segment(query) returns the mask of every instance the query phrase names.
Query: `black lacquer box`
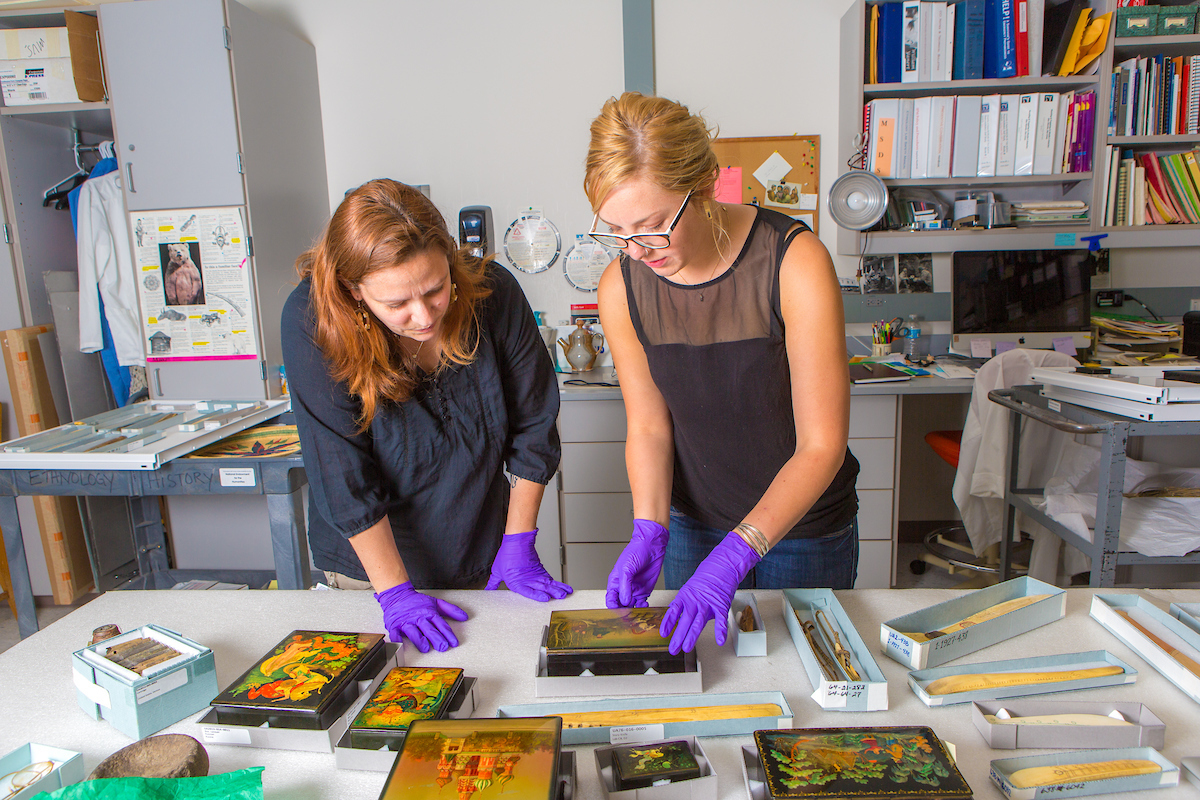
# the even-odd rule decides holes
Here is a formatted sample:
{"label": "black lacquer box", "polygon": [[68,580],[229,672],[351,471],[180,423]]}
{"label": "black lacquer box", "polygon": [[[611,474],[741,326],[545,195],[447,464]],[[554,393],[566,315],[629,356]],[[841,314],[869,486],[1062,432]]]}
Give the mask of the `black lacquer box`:
{"label": "black lacquer box", "polygon": [[700,767],[687,742],[682,740],[616,747],[612,751],[613,774],[615,787],[618,791],[645,788],[659,783],[687,780],[701,777]]}
{"label": "black lacquer box", "polygon": [[212,701],[217,723],[256,726],[266,723],[271,727],[326,730],[352,705],[359,695],[358,681],[372,678],[386,662],[383,634],[296,630],[291,633],[229,687]]}
{"label": "black lacquer box", "polygon": [[390,670],[349,727],[351,747],[373,749],[387,748],[398,750],[412,722],[419,719],[441,719],[450,707],[455,695],[463,684],[463,670],[458,668],[415,667],[398,667]]}
{"label": "black lacquer box", "polygon": [[659,629],[666,608],[651,608],[571,610],[552,611],[545,638],[547,675],[557,677],[578,675],[586,670],[595,675],[641,674],[652,668],[659,673],[681,673],[687,671],[687,654],[671,655],[668,649],[669,639],[660,636]]}

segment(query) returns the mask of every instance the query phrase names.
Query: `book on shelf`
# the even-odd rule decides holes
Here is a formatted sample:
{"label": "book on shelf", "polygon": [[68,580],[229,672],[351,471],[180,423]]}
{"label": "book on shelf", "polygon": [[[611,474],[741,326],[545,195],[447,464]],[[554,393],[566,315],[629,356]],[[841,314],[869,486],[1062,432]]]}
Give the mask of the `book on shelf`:
{"label": "book on shelf", "polygon": [[928,16],[922,13],[922,2],[918,0],[903,0],[903,60],[901,70],[901,82],[908,83],[921,82],[921,70],[922,62],[920,48],[922,26],[928,22]]}
{"label": "book on shelf", "polygon": [[945,21],[945,33],[942,43],[942,67],[938,81],[949,81],[953,79],[954,40],[955,32],[955,25],[957,14],[957,3],[950,2],[946,4]]}
{"label": "book on shelf", "polygon": [[974,80],[983,78],[984,20],[984,0],[961,0],[956,5],[952,79],[957,80]]}
{"label": "book on shelf", "polygon": [[873,7],[879,10],[877,57],[877,78],[879,83],[901,83],[903,57],[903,37],[904,9],[901,3],[884,3]]}
{"label": "book on shelf", "polygon": [[1056,140],[1059,93],[1047,92],[1039,94],[1035,124],[1031,175],[1049,175],[1054,173],[1053,164]]}
{"label": "book on shelf", "polygon": [[981,123],[981,97],[977,95],[962,95],[957,98],[955,105],[955,124],[952,143],[951,177],[975,177],[978,171],[980,127]]}
{"label": "book on shelf", "polygon": [[1014,201],[1011,205],[1011,214],[1013,223],[1019,226],[1030,226],[1060,224],[1085,224],[1089,217],[1089,205],[1082,201],[1057,200],[1059,201]]}
{"label": "book on shelf", "polygon": [[1016,77],[1015,8],[1015,0],[984,0],[985,32],[983,74],[984,79]]}
{"label": "book on shelf", "polygon": [[876,4],[868,7],[868,45],[866,55],[867,72],[864,81],[869,85],[878,83],[879,24],[880,6]]}
{"label": "book on shelf", "polygon": [[982,177],[995,176],[997,159],[997,140],[999,128],[999,119],[1001,95],[989,95],[981,98],[978,155],[976,167],[976,175]]}
{"label": "book on shelf", "polygon": [[1139,165],[1134,167],[1133,183],[1134,191],[1133,210],[1134,214],[1133,225],[1143,226],[1147,224],[1146,205],[1146,193],[1145,172],[1144,167]]}
{"label": "book on shelf", "polygon": [[1106,163],[1105,182],[1106,190],[1103,223],[1106,227],[1114,225],[1116,206],[1116,188],[1120,162],[1120,149],[1109,144],[1106,148]]}
{"label": "book on shelf", "polygon": [[884,178],[897,177],[896,158],[898,152],[899,138],[896,134],[899,114],[899,102],[897,98],[879,98],[871,101],[870,136],[870,157],[867,169]]}
{"label": "book on shelf", "polygon": [[1012,176],[1014,173],[1018,115],[1019,95],[1001,95],[998,121],[995,176]]}
{"label": "book on shelf", "polygon": [[1031,93],[1019,95],[1017,109],[1017,127],[1014,151],[1014,161],[1013,176],[1019,176],[1032,175],[1038,111],[1040,95]]}
{"label": "book on shelf", "polygon": [[939,96],[933,98],[932,104],[927,177],[932,178],[950,178],[956,100],[955,96]]}
{"label": "book on shelf", "polygon": [[924,0],[924,13],[930,13],[929,32],[929,74],[926,80],[935,81],[943,81],[948,79],[946,56],[947,32],[946,28],[947,18],[947,3],[939,0]]}
{"label": "book on shelf", "polygon": [[1060,93],[1057,112],[1058,124],[1063,127],[1064,135],[1055,137],[1052,167],[1054,174],[1070,172],[1070,161],[1076,142],[1077,128],[1075,124],[1075,94],[1073,90]]}
{"label": "book on shelf", "polygon": [[929,144],[931,131],[932,97],[914,97],[913,106],[912,133],[911,137],[912,149],[910,156],[910,177],[915,179],[928,177]]}
{"label": "book on shelf", "polygon": [[895,169],[894,177],[902,179],[910,178],[912,160],[910,156],[913,146],[912,139],[915,98],[900,98],[898,102],[898,127],[896,133],[898,140],[897,152],[893,162]]}
{"label": "book on shelf", "polygon": [[1016,4],[1015,39],[1015,57],[1016,77],[1024,77],[1029,75],[1029,54],[1028,21],[1029,13],[1028,0],[1015,0]]}

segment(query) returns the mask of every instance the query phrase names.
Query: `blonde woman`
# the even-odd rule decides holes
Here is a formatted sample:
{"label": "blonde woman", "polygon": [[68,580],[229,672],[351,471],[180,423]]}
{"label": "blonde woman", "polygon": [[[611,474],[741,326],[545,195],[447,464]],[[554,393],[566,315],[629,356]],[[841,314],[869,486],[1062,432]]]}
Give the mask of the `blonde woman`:
{"label": "blonde woman", "polygon": [[423,652],[456,646],[458,641],[446,618],[466,620],[463,609],[417,591],[422,588],[507,588],[538,601],[563,598],[572,588],[549,578],[535,552],[536,520],[544,489],[557,468],[561,448],[555,425],[559,404],[556,376],[528,304],[515,279],[503,268],[460,253],[434,204],[414,188],[391,180],[374,180],[351,192],[338,208],[318,242],[297,261],[302,280],[287,301],[281,318],[284,357],[310,488],[309,539],[315,564],[335,588],[374,588],[391,639],[407,638]]}
{"label": "blonde woman", "polygon": [[849,389],[841,292],[829,254],[806,225],[765,208],[717,202],[714,193],[719,167],[705,121],[678,103],[630,92],[608,101],[592,124],[584,188],[594,211],[593,238],[622,252],[604,272],[599,289],[600,315],[620,379],[628,418],[626,461],[634,499],[634,531],[609,576],[606,603],[611,607],[644,606],[664,564],[666,587],[679,590],[661,624],[673,653],[692,649],[709,619],[718,645],[725,643],[727,613],[736,587],[852,587],[858,558],[856,476],[860,467],[847,447]]}

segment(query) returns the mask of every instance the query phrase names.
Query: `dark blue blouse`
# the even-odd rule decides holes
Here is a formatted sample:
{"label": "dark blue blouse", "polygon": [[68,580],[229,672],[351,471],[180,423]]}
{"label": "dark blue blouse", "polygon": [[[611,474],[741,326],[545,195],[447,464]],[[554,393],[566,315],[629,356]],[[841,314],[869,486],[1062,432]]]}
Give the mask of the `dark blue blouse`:
{"label": "dark blue blouse", "polygon": [[282,315],[283,355],[310,488],[309,540],[315,566],[365,580],[367,576],[347,539],[366,530],[387,514],[407,572],[417,588],[460,588],[476,586],[487,577],[505,526],[510,488],[505,473],[546,485],[557,469],[562,449],[555,424],[560,402],[553,366],[525,296],[513,276],[494,262],[486,270],[493,292],[480,307],[480,341],[475,360],[467,366],[453,365],[425,378],[411,398],[403,403],[382,402],[367,431],[356,433],[360,402],[330,377],[324,357],[313,338],[315,324],[309,310],[309,279],[301,282],[287,300]]}

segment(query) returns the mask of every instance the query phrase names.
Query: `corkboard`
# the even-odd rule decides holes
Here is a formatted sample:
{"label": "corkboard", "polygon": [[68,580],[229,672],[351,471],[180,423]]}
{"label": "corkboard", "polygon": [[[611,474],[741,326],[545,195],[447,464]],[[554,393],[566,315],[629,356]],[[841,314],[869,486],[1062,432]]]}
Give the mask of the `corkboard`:
{"label": "corkboard", "polygon": [[753,173],[777,151],[792,167],[782,180],[787,184],[797,184],[804,194],[819,195],[820,137],[816,135],[804,136],[789,136],[715,139],[713,147],[723,171],[730,167],[741,167],[742,204],[756,202],[765,207],[793,216],[804,214],[811,215],[811,227],[817,233],[819,222],[819,201],[811,210],[775,204],[768,196],[768,187],[759,182]]}

